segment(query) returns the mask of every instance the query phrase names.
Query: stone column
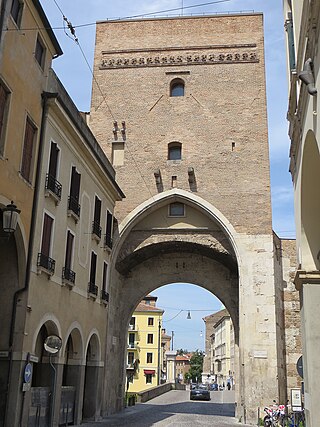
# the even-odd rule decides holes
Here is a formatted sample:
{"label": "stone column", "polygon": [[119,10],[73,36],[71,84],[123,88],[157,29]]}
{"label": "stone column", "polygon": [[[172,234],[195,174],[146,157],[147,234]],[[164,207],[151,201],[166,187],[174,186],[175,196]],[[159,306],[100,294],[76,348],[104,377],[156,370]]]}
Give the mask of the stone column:
{"label": "stone column", "polygon": [[167,365],[167,382],[174,383],[175,383],[176,375],[176,351],[168,351],[164,354],[166,355]]}
{"label": "stone column", "polygon": [[320,370],[320,312],[319,308],[320,304],[320,271],[309,272],[297,270],[294,282],[297,288],[300,292],[301,318],[302,334],[303,362],[304,388],[304,399],[306,422],[307,427],[316,427],[319,425],[320,413],[320,390],[319,386]]}

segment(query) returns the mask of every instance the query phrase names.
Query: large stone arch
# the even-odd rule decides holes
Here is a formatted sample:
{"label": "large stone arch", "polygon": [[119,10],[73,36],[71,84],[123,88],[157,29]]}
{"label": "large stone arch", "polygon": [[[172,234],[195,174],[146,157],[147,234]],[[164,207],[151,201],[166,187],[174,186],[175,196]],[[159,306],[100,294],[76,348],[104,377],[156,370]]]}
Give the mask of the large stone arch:
{"label": "large stone arch", "polygon": [[[238,415],[253,420],[256,416],[254,408],[268,403],[271,397],[276,399],[279,393],[277,378],[278,372],[276,333],[274,276],[269,273],[273,271],[273,235],[253,235],[236,232],[233,226],[224,215],[211,204],[193,193],[179,189],[172,189],[152,197],[133,210],[119,225],[119,236],[114,248],[110,276],[110,297],[114,303],[110,306],[107,339],[106,364],[112,368],[106,371],[104,409],[106,414],[121,409],[125,378],[125,356],[127,328],[131,315],[139,301],[148,293],[161,286],[172,283],[180,282],[198,285],[210,291],[221,300],[229,311],[235,326],[235,335],[238,371],[237,398],[237,407]],[[162,220],[168,204],[177,201],[187,205],[190,221],[180,226],[169,221]],[[121,384],[114,385],[118,387],[118,394],[109,392],[113,387],[114,377],[123,379]],[[112,361],[110,354],[116,354]],[[204,223],[205,227],[198,226]]]}
{"label": "large stone arch", "polygon": [[301,269],[308,271],[320,270],[320,248],[319,244],[320,240],[319,214],[320,210],[320,156],[319,147],[314,132],[309,130],[306,137],[303,149],[301,176],[301,188],[300,192],[301,204],[301,255]]}

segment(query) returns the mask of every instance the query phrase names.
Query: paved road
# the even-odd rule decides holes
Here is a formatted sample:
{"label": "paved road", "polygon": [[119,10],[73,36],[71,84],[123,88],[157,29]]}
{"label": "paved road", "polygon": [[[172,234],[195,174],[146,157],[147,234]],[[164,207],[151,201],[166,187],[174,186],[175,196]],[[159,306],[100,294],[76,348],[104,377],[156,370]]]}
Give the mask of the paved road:
{"label": "paved road", "polygon": [[133,407],[126,408],[123,412],[109,417],[100,421],[81,424],[82,427],[102,427],[106,426],[119,427],[127,426],[136,427],[149,427],[153,426],[160,427],[197,427],[195,426],[225,427],[246,426],[243,424],[239,424],[234,416],[234,394],[232,391],[216,392],[211,392],[211,401],[189,401],[189,391],[171,391],[160,396],[143,404],[138,404]]}

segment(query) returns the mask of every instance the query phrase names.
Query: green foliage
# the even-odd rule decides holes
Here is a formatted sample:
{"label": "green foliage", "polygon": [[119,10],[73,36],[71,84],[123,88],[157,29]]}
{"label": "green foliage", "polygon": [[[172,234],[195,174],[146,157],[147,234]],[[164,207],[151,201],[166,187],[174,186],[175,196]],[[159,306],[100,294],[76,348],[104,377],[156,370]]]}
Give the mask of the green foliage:
{"label": "green foliage", "polygon": [[190,368],[188,373],[190,376],[193,382],[197,382],[195,381],[201,382],[201,375],[203,371],[203,366],[204,352],[202,351],[196,350],[193,354],[190,360]]}
{"label": "green foliage", "polygon": [[188,353],[188,350],[187,349],[183,349],[181,348],[177,350],[177,355],[180,355],[181,356]]}

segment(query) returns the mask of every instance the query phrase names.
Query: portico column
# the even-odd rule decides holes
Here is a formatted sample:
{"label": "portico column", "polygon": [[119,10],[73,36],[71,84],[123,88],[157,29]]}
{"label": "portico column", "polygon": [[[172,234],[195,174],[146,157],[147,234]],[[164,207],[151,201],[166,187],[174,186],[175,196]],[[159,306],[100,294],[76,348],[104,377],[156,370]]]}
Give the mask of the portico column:
{"label": "portico column", "polygon": [[168,351],[164,354],[166,355],[167,365],[167,382],[174,383],[175,383],[176,375],[176,351]]}
{"label": "portico column", "polygon": [[308,272],[301,270],[297,270],[294,281],[296,289],[300,291],[301,321],[302,331],[303,364],[304,386],[304,399],[306,422],[307,427],[316,427],[319,425],[320,413],[320,389],[319,385],[320,371],[320,271],[314,271]]}

